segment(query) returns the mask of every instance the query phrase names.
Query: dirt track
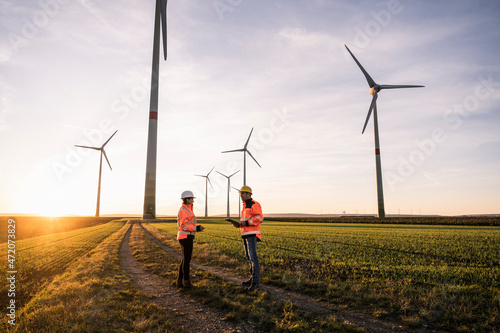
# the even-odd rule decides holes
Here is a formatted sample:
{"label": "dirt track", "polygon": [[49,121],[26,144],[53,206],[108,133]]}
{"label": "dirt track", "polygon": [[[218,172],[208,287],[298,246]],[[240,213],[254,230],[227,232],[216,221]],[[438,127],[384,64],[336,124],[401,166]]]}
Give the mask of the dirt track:
{"label": "dirt track", "polygon": [[[202,318],[198,315],[194,319],[189,319],[190,323],[196,322],[202,326],[200,332],[217,332],[221,331],[252,332],[245,325],[243,330],[239,325],[232,326],[222,320],[223,314],[217,313],[212,309],[193,303],[183,298],[181,293],[166,285],[165,281],[143,270],[140,264],[132,255],[128,245],[131,229],[126,234],[121,250],[122,262],[123,267],[137,283],[140,289],[153,297],[153,301],[171,309],[182,309],[186,313],[185,307],[197,307],[188,313],[211,311],[217,314]],[[369,332],[401,332],[409,330],[393,322],[382,321],[364,314],[343,310],[325,302],[320,302],[311,297],[268,285],[261,284],[260,288],[270,294],[271,298],[279,302],[290,301],[303,311],[318,316],[332,316],[340,322],[352,324]],[[192,266],[209,272],[220,277],[224,280],[240,286],[241,278],[230,275],[216,267],[198,264],[192,260]],[[132,226],[138,228],[144,232],[163,250],[180,260],[180,254],[157,239],[139,223]],[[221,326],[216,326],[218,321]],[[204,321],[210,319],[210,323]]]}
{"label": "dirt track", "polygon": [[202,304],[195,302],[188,298],[184,297],[180,291],[168,285],[166,281],[144,270],[141,263],[133,257],[129,244],[132,229],[136,227],[137,231],[143,230],[136,224],[131,224],[125,236],[120,250],[121,264],[122,268],[127,272],[138,286],[140,290],[151,297],[151,301],[165,308],[166,313],[174,322],[179,323],[184,331],[189,332],[237,332],[248,333],[257,332],[250,327],[247,327],[240,324],[224,321],[224,314],[216,311]]}

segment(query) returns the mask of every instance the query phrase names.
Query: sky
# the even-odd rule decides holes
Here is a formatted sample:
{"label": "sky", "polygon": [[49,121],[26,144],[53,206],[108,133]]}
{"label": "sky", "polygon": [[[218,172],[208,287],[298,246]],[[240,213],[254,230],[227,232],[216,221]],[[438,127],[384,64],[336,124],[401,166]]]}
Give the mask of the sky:
{"label": "sky", "polygon": [[[160,62],[156,207],[157,215],[177,215],[182,190],[195,192],[195,215],[204,216],[205,179],[194,175],[205,175],[215,166],[208,189],[208,215],[226,214],[227,180],[215,171],[228,175],[241,170],[231,178],[231,187],[243,186],[243,154],[220,152],[242,148],[253,128],[248,148],[262,167],[247,158],[247,183],[265,213],[372,214],[377,211],[373,118],[369,121],[365,134],[361,133],[371,101],[367,81],[343,45],[347,45],[378,84],[417,84],[426,88],[381,90],[377,103],[386,214],[432,214],[451,215],[500,213],[500,40],[500,2],[452,0],[435,1],[231,0],[168,1],[168,60]],[[155,1],[38,0],[0,0],[0,213],[95,215],[100,152],[78,148],[74,145],[100,146],[117,130],[105,148],[112,170],[103,162],[101,192],[101,214],[142,214],[144,194]],[[230,191],[231,214],[238,211],[238,192]]]}

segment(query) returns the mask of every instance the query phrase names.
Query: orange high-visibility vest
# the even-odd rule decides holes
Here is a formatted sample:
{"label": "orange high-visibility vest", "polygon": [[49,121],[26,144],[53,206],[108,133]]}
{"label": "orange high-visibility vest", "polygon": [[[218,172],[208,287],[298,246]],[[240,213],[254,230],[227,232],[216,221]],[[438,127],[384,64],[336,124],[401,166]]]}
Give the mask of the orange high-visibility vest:
{"label": "orange high-visibility vest", "polygon": [[178,213],[177,219],[178,231],[177,238],[178,240],[182,239],[186,239],[190,235],[195,235],[196,231],[196,218],[193,212],[193,205],[183,204],[180,209]]}
{"label": "orange high-visibility vest", "polygon": [[249,199],[243,203],[243,207],[241,215],[240,224],[241,237],[252,235],[256,235],[260,241],[261,237],[261,230],[260,225],[264,218],[263,217],[262,209],[260,204],[252,199]]}

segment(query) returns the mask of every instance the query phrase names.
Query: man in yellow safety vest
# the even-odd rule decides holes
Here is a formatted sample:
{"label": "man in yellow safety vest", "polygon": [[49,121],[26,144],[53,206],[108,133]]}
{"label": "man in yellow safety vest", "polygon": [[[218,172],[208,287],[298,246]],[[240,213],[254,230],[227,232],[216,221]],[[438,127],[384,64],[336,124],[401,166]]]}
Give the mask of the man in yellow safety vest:
{"label": "man in yellow safety vest", "polygon": [[251,274],[251,278],[247,281],[241,282],[244,287],[248,286],[249,292],[259,288],[259,277],[260,273],[259,264],[257,253],[257,242],[261,241],[261,230],[260,225],[263,220],[263,215],[261,205],[256,201],[252,199],[252,189],[248,186],[243,186],[240,190],[240,194],[243,204],[243,208],[241,214],[241,218],[239,222],[232,222],[235,227],[240,228],[241,235],[243,242],[246,259],[249,261]]}

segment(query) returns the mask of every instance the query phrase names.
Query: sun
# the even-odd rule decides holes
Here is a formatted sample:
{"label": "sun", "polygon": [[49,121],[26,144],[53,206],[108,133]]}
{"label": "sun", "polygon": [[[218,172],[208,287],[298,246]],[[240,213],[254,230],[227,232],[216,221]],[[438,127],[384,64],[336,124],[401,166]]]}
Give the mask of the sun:
{"label": "sun", "polygon": [[55,210],[49,209],[45,210],[36,212],[36,215],[40,216],[51,217],[60,217],[66,215]]}
{"label": "sun", "polygon": [[33,214],[40,216],[51,217],[59,217],[63,216],[67,214],[57,207],[49,206],[40,206],[33,209]]}

